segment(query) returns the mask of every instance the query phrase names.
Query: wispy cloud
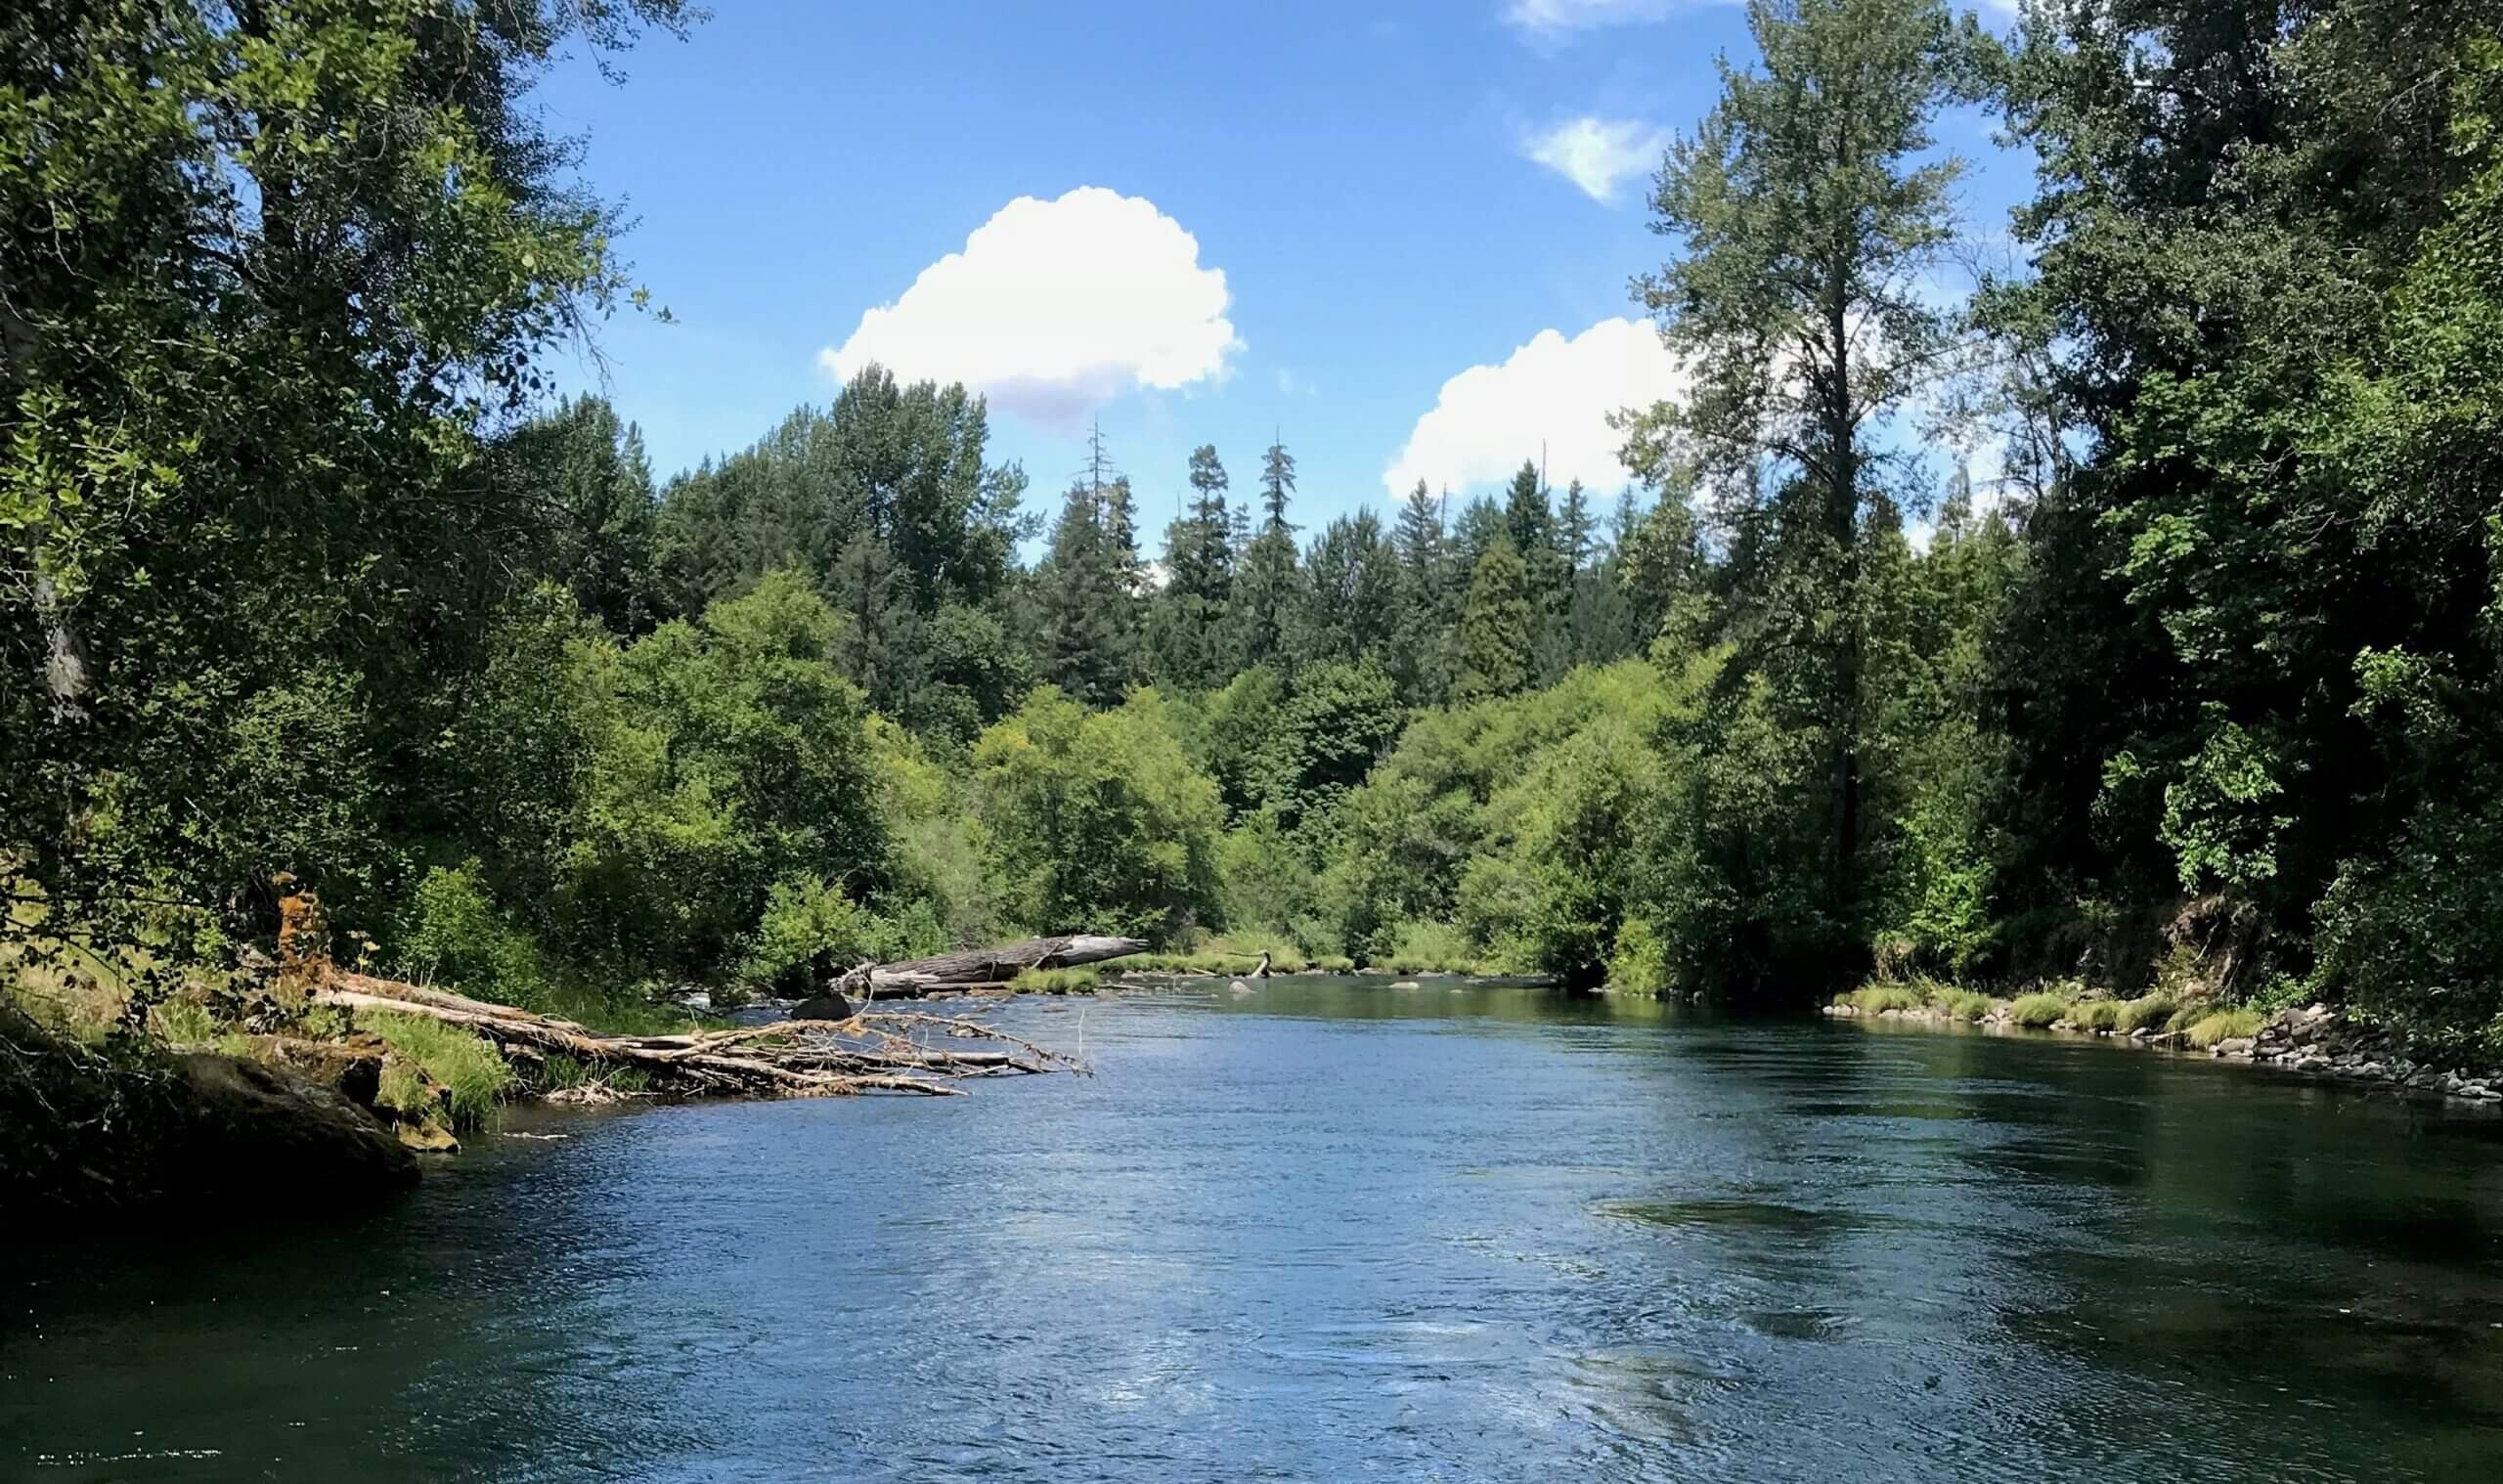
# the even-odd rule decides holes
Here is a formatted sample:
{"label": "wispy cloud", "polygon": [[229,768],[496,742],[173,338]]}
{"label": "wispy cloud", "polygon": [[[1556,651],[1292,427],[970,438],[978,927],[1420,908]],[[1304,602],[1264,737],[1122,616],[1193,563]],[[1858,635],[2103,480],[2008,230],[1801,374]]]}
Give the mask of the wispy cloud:
{"label": "wispy cloud", "polygon": [[1507,0],[1505,15],[1511,24],[1534,35],[1553,38],[1573,32],[1612,25],[1654,22],[1697,0]]}
{"label": "wispy cloud", "polygon": [[1581,116],[1526,137],[1521,144],[1525,156],[1566,178],[1595,200],[1611,204],[1626,178],[1656,169],[1670,141],[1666,131],[1639,121]]}

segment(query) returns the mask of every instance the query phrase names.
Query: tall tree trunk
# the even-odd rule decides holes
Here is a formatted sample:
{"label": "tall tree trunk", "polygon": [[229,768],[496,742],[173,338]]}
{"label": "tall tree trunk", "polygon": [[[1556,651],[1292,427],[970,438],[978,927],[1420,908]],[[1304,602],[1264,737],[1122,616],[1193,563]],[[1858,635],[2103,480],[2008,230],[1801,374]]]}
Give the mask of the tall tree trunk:
{"label": "tall tree trunk", "polygon": [[1857,478],[1856,418],[1852,396],[1849,328],[1849,253],[1840,243],[1830,268],[1825,315],[1833,351],[1832,382],[1827,403],[1829,451],[1828,529],[1839,558],[1838,622],[1833,772],[1834,817],[1831,911],[1839,928],[1848,931],[1858,918],[1857,867],[1862,783],[1859,752],[1863,655]]}

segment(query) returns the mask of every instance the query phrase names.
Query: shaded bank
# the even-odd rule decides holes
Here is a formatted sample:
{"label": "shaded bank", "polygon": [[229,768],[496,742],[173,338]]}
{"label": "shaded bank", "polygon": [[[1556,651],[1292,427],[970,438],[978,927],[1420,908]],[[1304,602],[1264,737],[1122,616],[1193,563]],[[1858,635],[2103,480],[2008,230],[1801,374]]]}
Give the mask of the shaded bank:
{"label": "shaded bank", "polygon": [[2094,1000],[2051,1004],[2058,996],[2037,993],[2002,1003],[1966,990],[1925,996],[1898,986],[1869,986],[1823,1007],[1825,1016],[1847,1020],[1891,1021],[1941,1027],[1971,1026],[1999,1031],[2037,1031],[2114,1039],[2151,1048],[2271,1067],[2291,1072],[2383,1085],[2481,1103],[2503,1103],[2503,1066],[2489,1067],[2443,1049],[2409,1043],[2387,1027],[2364,1024],[2326,1004],[2288,1008],[2269,1016],[2254,1010],[2183,1010],[2140,1023],[2134,1012],[2156,996],[2134,1001]]}
{"label": "shaded bank", "polygon": [[407,1187],[417,1179],[416,1159],[369,1111],[339,1092],[263,1065],[206,1052],[106,1054],[55,1036],[6,1002],[0,1002],[0,1207],[20,1218],[84,1220],[168,1205],[348,1205]]}

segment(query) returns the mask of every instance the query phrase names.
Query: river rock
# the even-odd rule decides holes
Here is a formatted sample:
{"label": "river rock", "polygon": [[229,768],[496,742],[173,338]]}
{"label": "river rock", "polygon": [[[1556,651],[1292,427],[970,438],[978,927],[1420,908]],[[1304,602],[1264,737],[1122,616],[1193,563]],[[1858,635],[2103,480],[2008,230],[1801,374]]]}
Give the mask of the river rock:
{"label": "river rock", "polygon": [[791,1011],[791,1019],[810,1021],[841,1021],[851,1019],[856,1012],[852,1002],[839,990],[829,989],[794,1005]]}
{"label": "river rock", "polygon": [[2233,1037],[2218,1041],[2214,1048],[2214,1056],[2220,1058],[2249,1058],[2252,1054],[2256,1043],[2254,1037]]}

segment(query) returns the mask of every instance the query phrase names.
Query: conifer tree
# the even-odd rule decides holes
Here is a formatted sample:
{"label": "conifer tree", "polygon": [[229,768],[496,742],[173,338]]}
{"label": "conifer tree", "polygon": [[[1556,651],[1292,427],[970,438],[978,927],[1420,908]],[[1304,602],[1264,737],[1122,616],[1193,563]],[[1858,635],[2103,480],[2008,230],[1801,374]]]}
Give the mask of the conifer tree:
{"label": "conifer tree", "polygon": [[1530,677],[1533,612],[1526,592],[1526,568],[1509,537],[1497,537],[1472,570],[1462,623],[1460,675],[1455,695],[1463,700],[1513,694],[1526,686]]}
{"label": "conifer tree", "polygon": [[1290,630],[1300,596],[1302,575],[1293,535],[1296,528],[1287,518],[1295,481],[1294,458],[1280,442],[1273,442],[1263,456],[1261,530],[1245,551],[1235,591],[1234,618],[1240,663],[1246,666],[1268,665],[1291,668]]}

